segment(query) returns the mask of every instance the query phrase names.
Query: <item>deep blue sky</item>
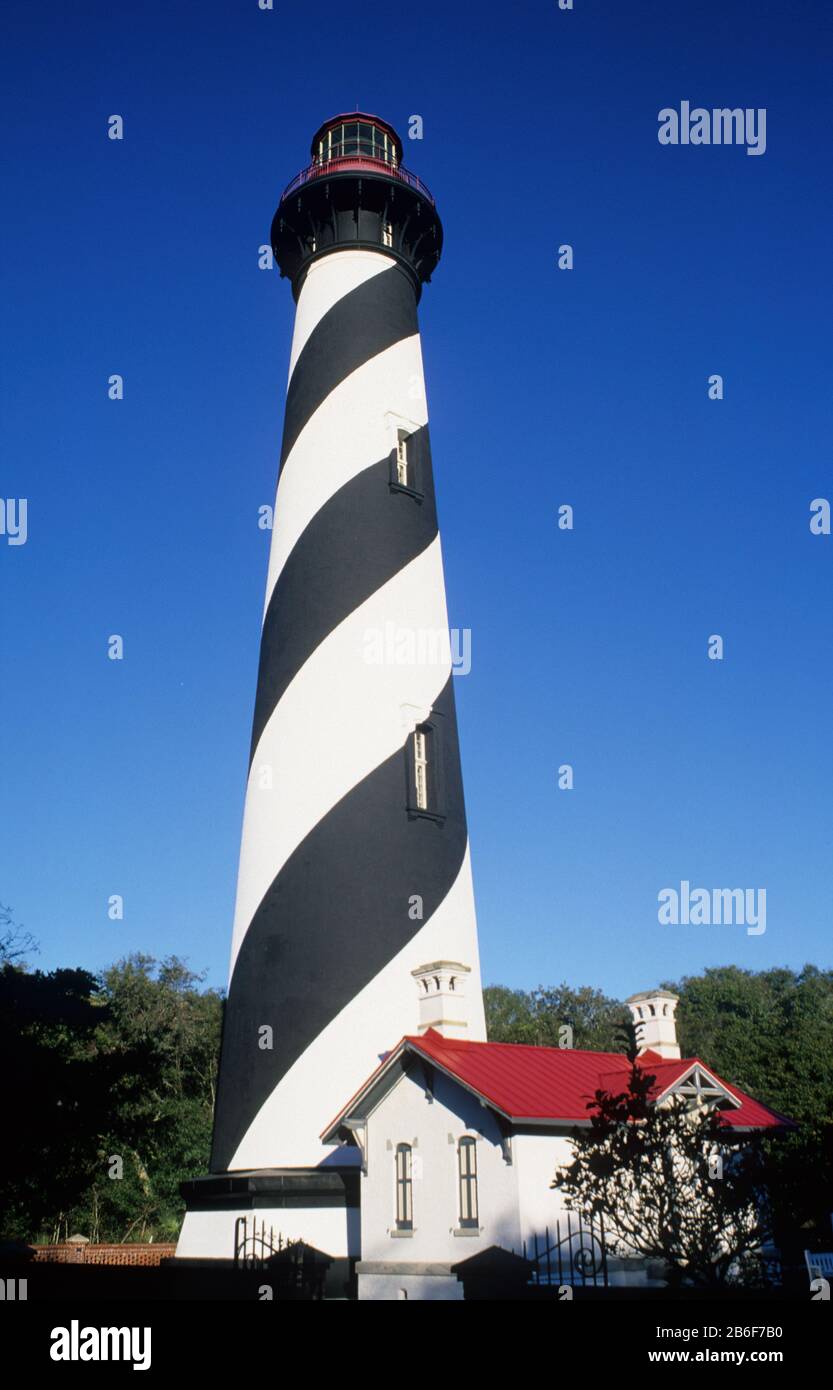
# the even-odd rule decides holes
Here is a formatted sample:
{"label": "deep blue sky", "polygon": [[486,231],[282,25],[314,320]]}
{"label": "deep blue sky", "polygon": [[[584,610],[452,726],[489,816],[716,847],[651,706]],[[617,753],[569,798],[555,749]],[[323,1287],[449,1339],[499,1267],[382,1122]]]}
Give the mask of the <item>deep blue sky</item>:
{"label": "deep blue sky", "polygon": [[[35,964],[101,967],[127,952],[178,953],[225,985],[268,544],[256,511],[273,498],[293,310],[288,284],[256,267],[281,188],[307,160],[310,136],[325,117],[360,104],[406,130],[411,113],[424,116],[424,140],[406,144],[406,161],[434,191],[445,224],[445,256],[422,301],[421,317],[451,624],[472,629],[473,671],[456,685],[485,979],[525,987],[564,979],[621,995],[711,965],[831,964],[833,780],[833,537],[810,536],[809,501],[832,496],[830,299],[831,283],[830,100],[833,12],[822,0],[702,0],[697,5],[621,0],[506,4],[257,6],[256,0],[46,2],[6,3],[3,84],[9,162],[4,195],[2,496],[29,498],[29,542],[11,549],[2,541],[3,900],[42,944]],[[742,927],[658,927],[656,893],[687,878],[694,886],[767,888],[767,934],[748,938]],[[767,151],[659,146],[657,111],[681,103],[767,108]],[[557,791],[556,768],[574,764],[576,790]],[[725,636],[723,664],[706,660],[708,635]],[[125,895],[125,921],[107,920],[108,894]],[[574,245],[576,270],[556,270],[556,248]],[[560,502],[576,510],[573,534],[556,529]],[[108,401],[107,377],[124,374],[126,400]],[[111,632],[125,636],[125,661],[106,659]],[[707,377],[724,374],[725,400],[707,400]],[[110,114],[124,115],[125,141],[106,138]]]}

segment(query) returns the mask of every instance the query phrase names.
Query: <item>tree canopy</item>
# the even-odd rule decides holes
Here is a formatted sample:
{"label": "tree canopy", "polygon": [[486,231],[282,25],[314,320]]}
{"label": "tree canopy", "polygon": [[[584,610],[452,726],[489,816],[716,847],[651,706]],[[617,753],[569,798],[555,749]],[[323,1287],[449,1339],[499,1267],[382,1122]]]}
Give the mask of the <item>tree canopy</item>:
{"label": "tree canopy", "polygon": [[200,978],[174,957],[161,962],[136,954],[96,976],[82,970],[28,971],[7,962],[0,970],[0,1034],[6,1066],[9,1123],[0,1168],[0,1200],[4,1238],[57,1240],[77,1229],[92,1240],[175,1239],[182,1213],[178,1182],[206,1170],[210,1140],[222,1007],[217,991],[199,991]]}
{"label": "tree canopy", "polygon": [[[771,1170],[776,1238],[783,1247],[802,1248],[807,1231],[815,1227],[829,1236],[833,1194],[833,973],[808,964],[798,972],[781,967],[755,973],[735,966],[713,967],[698,975],[660,983],[681,997],[676,1016],[682,1056],[697,1056],[731,1085],[736,1085],[798,1124],[796,1132],[778,1135],[765,1143]],[[620,1028],[630,1015],[624,1003],[588,989],[574,990],[564,985],[527,992],[492,985],[485,990],[488,1036],[495,1041],[559,1044],[559,1027],[566,1022],[574,1028],[574,1046],[583,1049],[626,1051]]]}
{"label": "tree canopy", "polygon": [[731,1283],[761,1283],[765,1268],[760,1251],[771,1236],[770,1204],[767,1189],[767,1161],[760,1140],[746,1139],[740,1144],[720,1123],[718,1111],[676,1097],[658,1107],[649,1096],[655,1078],[647,1068],[633,1064],[621,1094],[597,1090],[590,1108],[590,1129],[575,1130],[571,1160],[556,1171],[551,1187],[560,1189],[571,1210],[603,1219],[614,1253],[661,1260],[670,1285],[722,1286]]}

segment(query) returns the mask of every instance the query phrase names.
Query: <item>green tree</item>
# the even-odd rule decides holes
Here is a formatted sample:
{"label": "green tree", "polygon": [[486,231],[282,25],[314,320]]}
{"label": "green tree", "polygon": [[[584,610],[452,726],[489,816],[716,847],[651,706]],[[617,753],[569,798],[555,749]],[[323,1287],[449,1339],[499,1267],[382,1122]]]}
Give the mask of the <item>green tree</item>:
{"label": "green tree", "polygon": [[[733,965],[707,969],[701,974],[661,984],[681,996],[677,1013],[678,1035],[683,1056],[697,1056],[731,1085],[737,1086],[796,1123],[796,1130],[779,1132],[764,1141],[771,1173],[774,1219],[778,1244],[792,1259],[807,1243],[812,1231],[828,1233],[833,1201],[833,973],[808,964],[798,972],[783,967],[755,973]],[[575,990],[563,985],[526,992],[493,985],[484,991],[488,1032],[492,1040],[558,1046],[560,1023],[569,1022],[574,1028],[574,1046],[584,1049],[626,1051],[619,1028],[630,1016],[623,1003],[588,988]]]}
{"label": "green tree", "polygon": [[53,1237],[60,1228],[66,1233],[66,1217],[90,1184],[94,1167],[94,1149],[92,1140],[102,1099],[96,1075],[94,1035],[98,1019],[99,984],[88,971],[62,969],[47,974],[7,963],[0,970],[0,1045],[4,1061],[4,1106],[8,1119],[0,1152],[0,1203],[4,1236],[23,1239],[42,1233]]}
{"label": "green tree", "polygon": [[12,909],[0,903],[0,965],[16,963],[22,967],[25,956],[31,952],[36,954],[39,948],[32,934],[15,922]]}
{"label": "green tree", "polygon": [[588,987],[573,989],[563,982],[560,986],[543,987],[527,992],[494,985],[483,990],[489,1041],[523,1043],[544,1046],[559,1046],[561,1041],[560,1029],[567,1024],[573,1031],[573,1047],[584,1050],[613,1051],[622,1050],[617,1040],[618,1031],[629,1018],[628,1010],[622,1003]]}
{"label": "green tree", "polygon": [[598,1089],[590,1106],[590,1128],[574,1130],[572,1160],[557,1170],[551,1186],[561,1190],[570,1209],[592,1218],[601,1217],[616,1252],[663,1260],[670,1285],[720,1286],[732,1282],[756,1282],[762,1277],[758,1250],[770,1235],[770,1215],[766,1198],[765,1165],[761,1144],[753,1140],[739,1146],[728,1138],[717,1111],[676,1098],[659,1107],[650,1100],[654,1079],[648,1069],[632,1064],[626,1089],[618,1094]]}
{"label": "green tree", "polygon": [[207,1169],[222,1013],[222,997],[215,991],[199,991],[200,978],[174,957],[159,963],[149,956],[133,956],[95,977],[84,971],[29,972],[8,962],[0,971],[0,1039],[3,1043],[10,1113],[15,1116],[0,1168],[0,1204],[5,1238],[56,1239],[77,1229],[94,1240],[155,1239],[175,1236],[184,1210],[177,1188],[182,1178]]}
{"label": "green tree", "polygon": [[796,1131],[775,1135],[766,1142],[772,1174],[772,1191],[778,1244],[793,1257],[807,1242],[807,1232],[814,1228],[827,1234],[833,1202],[833,973],[808,965],[796,972],[781,967],[755,973],[732,966],[715,968],[666,986],[681,996],[677,1014],[683,1056],[697,1055],[731,1085],[736,1085],[797,1123]]}
{"label": "green tree", "polygon": [[[216,1081],[222,1002],[217,991],[198,991],[202,979],[174,956],[160,962],[146,955],[134,955],[105,971],[100,981],[104,1010],[95,1036],[100,1072],[106,1080],[110,1101],[106,1124],[99,1127],[96,1177],[87,1196],[83,1214],[88,1226],[111,1238],[174,1238],[184,1211],[177,1187],[183,1177],[207,1169]],[[110,1177],[113,1156],[121,1160],[121,1178]]]}

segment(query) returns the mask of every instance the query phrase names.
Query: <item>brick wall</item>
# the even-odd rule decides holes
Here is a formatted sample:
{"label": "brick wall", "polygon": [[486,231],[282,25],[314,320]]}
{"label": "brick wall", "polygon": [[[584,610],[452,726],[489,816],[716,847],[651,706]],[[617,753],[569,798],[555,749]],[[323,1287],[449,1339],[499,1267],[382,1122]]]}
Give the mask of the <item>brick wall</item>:
{"label": "brick wall", "polygon": [[174,1256],[176,1249],[176,1244],[83,1244],[63,1243],[56,1245],[41,1245],[33,1247],[35,1262],[133,1266],[156,1266],[162,1259]]}

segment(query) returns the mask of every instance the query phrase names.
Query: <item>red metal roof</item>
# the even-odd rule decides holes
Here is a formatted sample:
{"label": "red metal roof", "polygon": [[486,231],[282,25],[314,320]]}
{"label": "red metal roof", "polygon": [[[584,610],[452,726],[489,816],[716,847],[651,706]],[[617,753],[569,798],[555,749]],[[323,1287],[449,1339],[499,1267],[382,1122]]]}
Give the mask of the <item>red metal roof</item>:
{"label": "red metal roof", "polygon": [[[624,1089],[631,1066],[625,1054],[563,1049],[528,1045],[465,1041],[447,1038],[432,1029],[422,1036],[405,1036],[324,1132],[329,1135],[369,1088],[405,1049],[422,1055],[512,1120],[572,1123],[589,1118],[588,1107],[598,1089]],[[741,1103],[720,1113],[722,1122],[733,1129],[794,1127],[794,1123],[723,1080],[697,1058],[665,1059],[648,1050],[639,1060],[657,1078],[651,1094],[658,1097],[697,1064]]]}

